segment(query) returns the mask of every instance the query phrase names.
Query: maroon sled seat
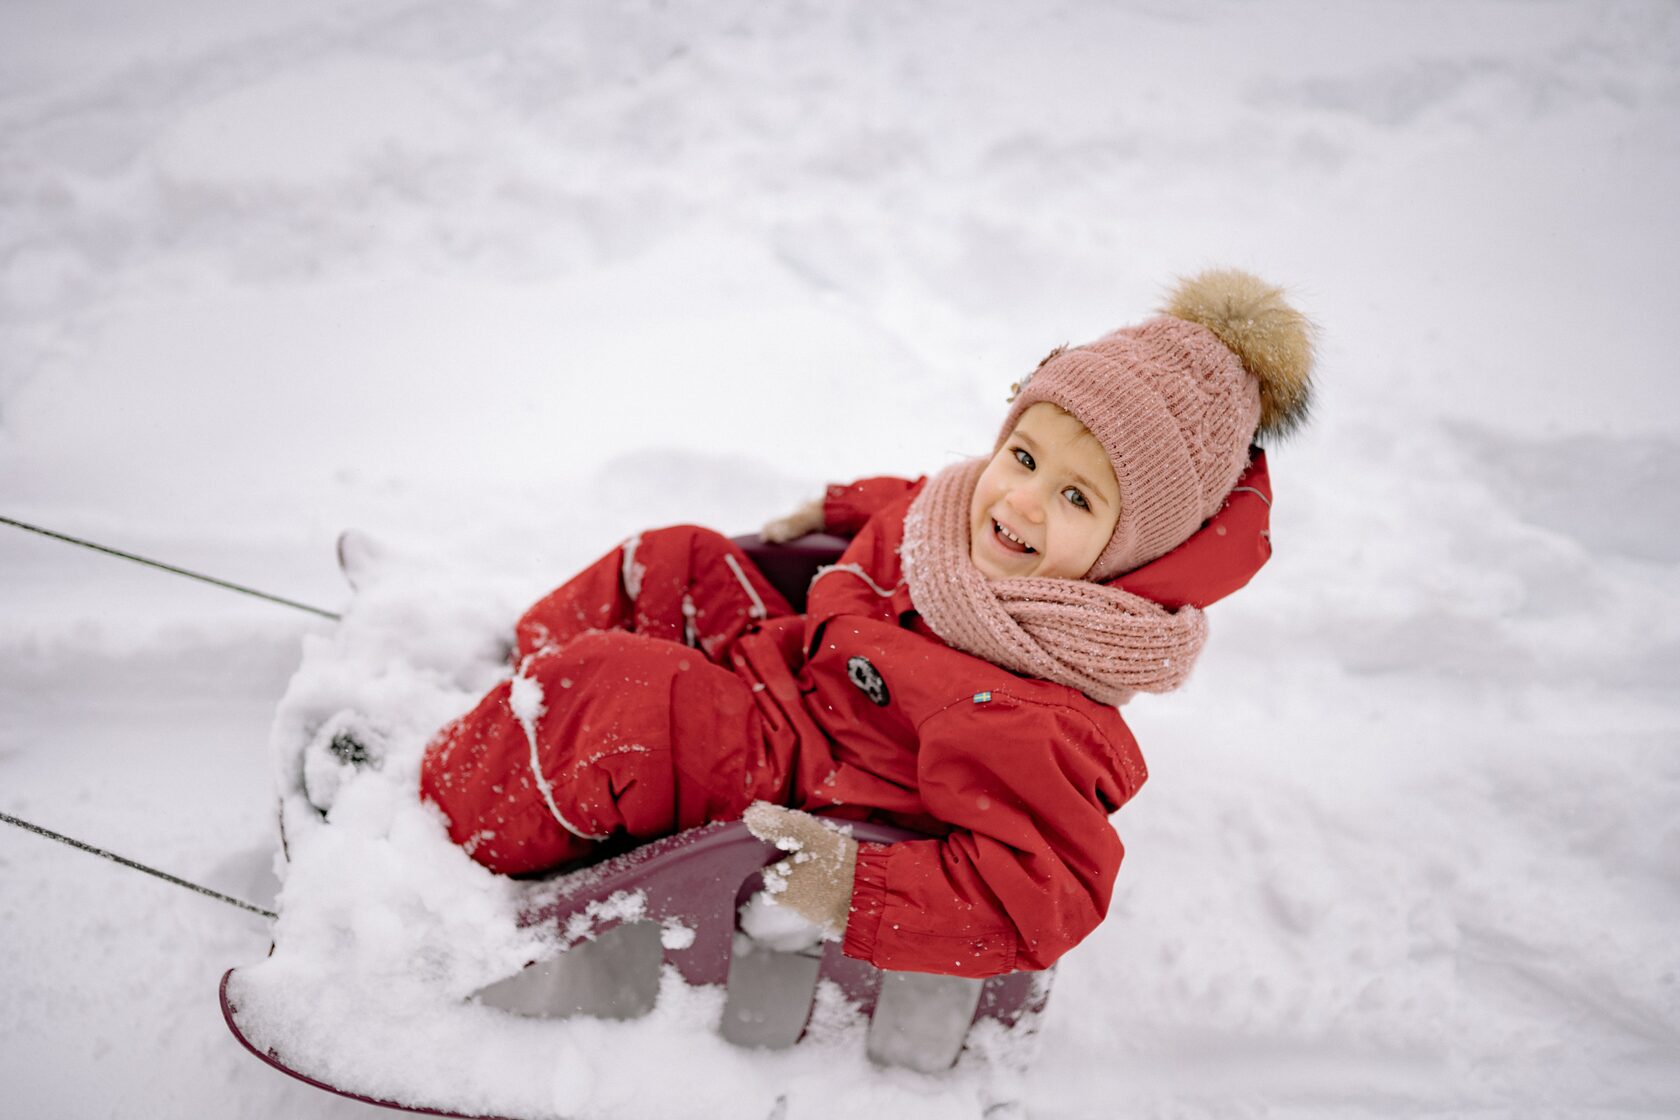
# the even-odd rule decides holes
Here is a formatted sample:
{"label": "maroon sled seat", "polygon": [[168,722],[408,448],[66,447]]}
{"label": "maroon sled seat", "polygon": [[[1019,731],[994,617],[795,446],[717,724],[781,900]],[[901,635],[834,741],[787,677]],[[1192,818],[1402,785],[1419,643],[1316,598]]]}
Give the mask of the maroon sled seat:
{"label": "maroon sled seat", "polygon": [[[563,946],[592,941],[631,923],[659,931],[657,954],[689,984],[735,986],[739,906],[758,889],[762,870],[787,854],[752,835],[741,821],[713,823],[649,843],[600,864],[527,885],[520,924],[552,931]],[[1045,1007],[1050,973],[1017,972],[976,982],[944,977],[926,979],[975,986],[967,1022],[955,1024],[959,1044],[975,1024],[990,1022],[1010,1029]],[[814,972],[799,999],[803,1034],[816,1009],[815,987],[829,981],[863,1019],[873,1019],[880,1005],[884,981],[896,976],[842,953],[839,941],[823,942]],[[918,837],[916,833],[877,822],[848,822],[855,838],[862,842],[891,843]],[[955,1046],[934,1062],[940,1069],[954,1062],[961,1047]]]}

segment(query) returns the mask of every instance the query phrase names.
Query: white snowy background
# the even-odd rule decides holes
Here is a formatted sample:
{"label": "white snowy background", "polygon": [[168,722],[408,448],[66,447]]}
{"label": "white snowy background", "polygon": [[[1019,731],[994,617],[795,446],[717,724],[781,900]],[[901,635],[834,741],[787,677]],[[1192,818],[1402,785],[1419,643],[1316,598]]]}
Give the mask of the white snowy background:
{"label": "white snowy background", "polygon": [[[659,3],[6,0],[0,7],[0,513],[336,609],[349,600],[331,556],[339,528],[355,525],[425,561],[536,594],[638,527],[686,519],[744,532],[838,478],[928,471],[989,447],[1008,385],[1050,349],[1143,317],[1175,275],[1229,263],[1275,279],[1324,328],[1314,427],[1273,452],[1276,558],[1249,589],[1214,611],[1211,649],[1187,689],[1128,709],[1153,779],[1115,821],[1130,850],[1111,917],[1062,967],[1024,1100],[1032,1117],[1658,1116],[1680,1114],[1680,449],[1680,208],[1680,7],[1673,3],[1435,2]],[[330,624],[0,526],[0,809],[263,903],[277,890],[269,725],[305,639]],[[12,828],[0,832],[0,1112],[36,1117],[383,1116],[291,1082],[238,1048],[214,1000],[221,970],[263,958],[268,923]]]}

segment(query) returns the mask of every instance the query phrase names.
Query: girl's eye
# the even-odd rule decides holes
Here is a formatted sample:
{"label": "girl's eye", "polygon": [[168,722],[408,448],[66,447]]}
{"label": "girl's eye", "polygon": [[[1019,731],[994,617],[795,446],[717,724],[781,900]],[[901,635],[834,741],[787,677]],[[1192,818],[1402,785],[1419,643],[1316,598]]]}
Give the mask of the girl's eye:
{"label": "girl's eye", "polygon": [[1017,447],[1013,449],[1013,453],[1019,463],[1024,467],[1030,471],[1035,469],[1036,465],[1032,456],[1025,449]]}
{"label": "girl's eye", "polygon": [[1069,487],[1063,491],[1063,494],[1071,504],[1080,509],[1087,511],[1090,507],[1088,502],[1084,495],[1077,488]]}

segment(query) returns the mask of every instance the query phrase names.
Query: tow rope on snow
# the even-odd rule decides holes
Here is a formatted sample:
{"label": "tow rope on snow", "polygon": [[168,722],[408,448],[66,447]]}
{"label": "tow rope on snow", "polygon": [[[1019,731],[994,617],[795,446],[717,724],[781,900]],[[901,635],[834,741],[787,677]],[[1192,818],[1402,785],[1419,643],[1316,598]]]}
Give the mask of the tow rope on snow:
{"label": "tow rope on snow", "polygon": [[[6,517],[0,516],[1,523],[213,585],[338,621],[340,615],[320,608],[133,554]],[[135,861],[1,812],[1,821],[188,889],[229,905],[272,919],[278,918],[276,913]]]}
{"label": "tow rope on snow", "polygon": [[339,614],[255,589],[139,556],[6,517],[0,516],[1,523],[152,567],[317,615],[335,621],[341,618]]}
{"label": "tow rope on snow", "polygon": [[225,903],[271,919],[277,918],[277,913],[178,877],[22,820],[0,811],[0,820],[37,834],[102,857],[127,867],[143,872]]}

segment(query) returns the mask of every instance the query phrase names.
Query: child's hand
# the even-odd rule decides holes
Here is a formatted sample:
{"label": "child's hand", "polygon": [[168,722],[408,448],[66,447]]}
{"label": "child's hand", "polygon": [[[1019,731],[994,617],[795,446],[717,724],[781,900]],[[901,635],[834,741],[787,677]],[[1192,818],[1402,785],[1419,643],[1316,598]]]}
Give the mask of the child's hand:
{"label": "child's hand", "polygon": [[823,500],[819,498],[806,503],[788,515],[766,523],[760,531],[761,538],[768,543],[783,543],[825,528]]}
{"label": "child's hand", "polygon": [[845,928],[849,912],[858,846],[853,839],[810,814],[756,801],[743,816],[748,829],[756,836],[794,854],[765,870],[765,889],[776,902],[837,935]]}

